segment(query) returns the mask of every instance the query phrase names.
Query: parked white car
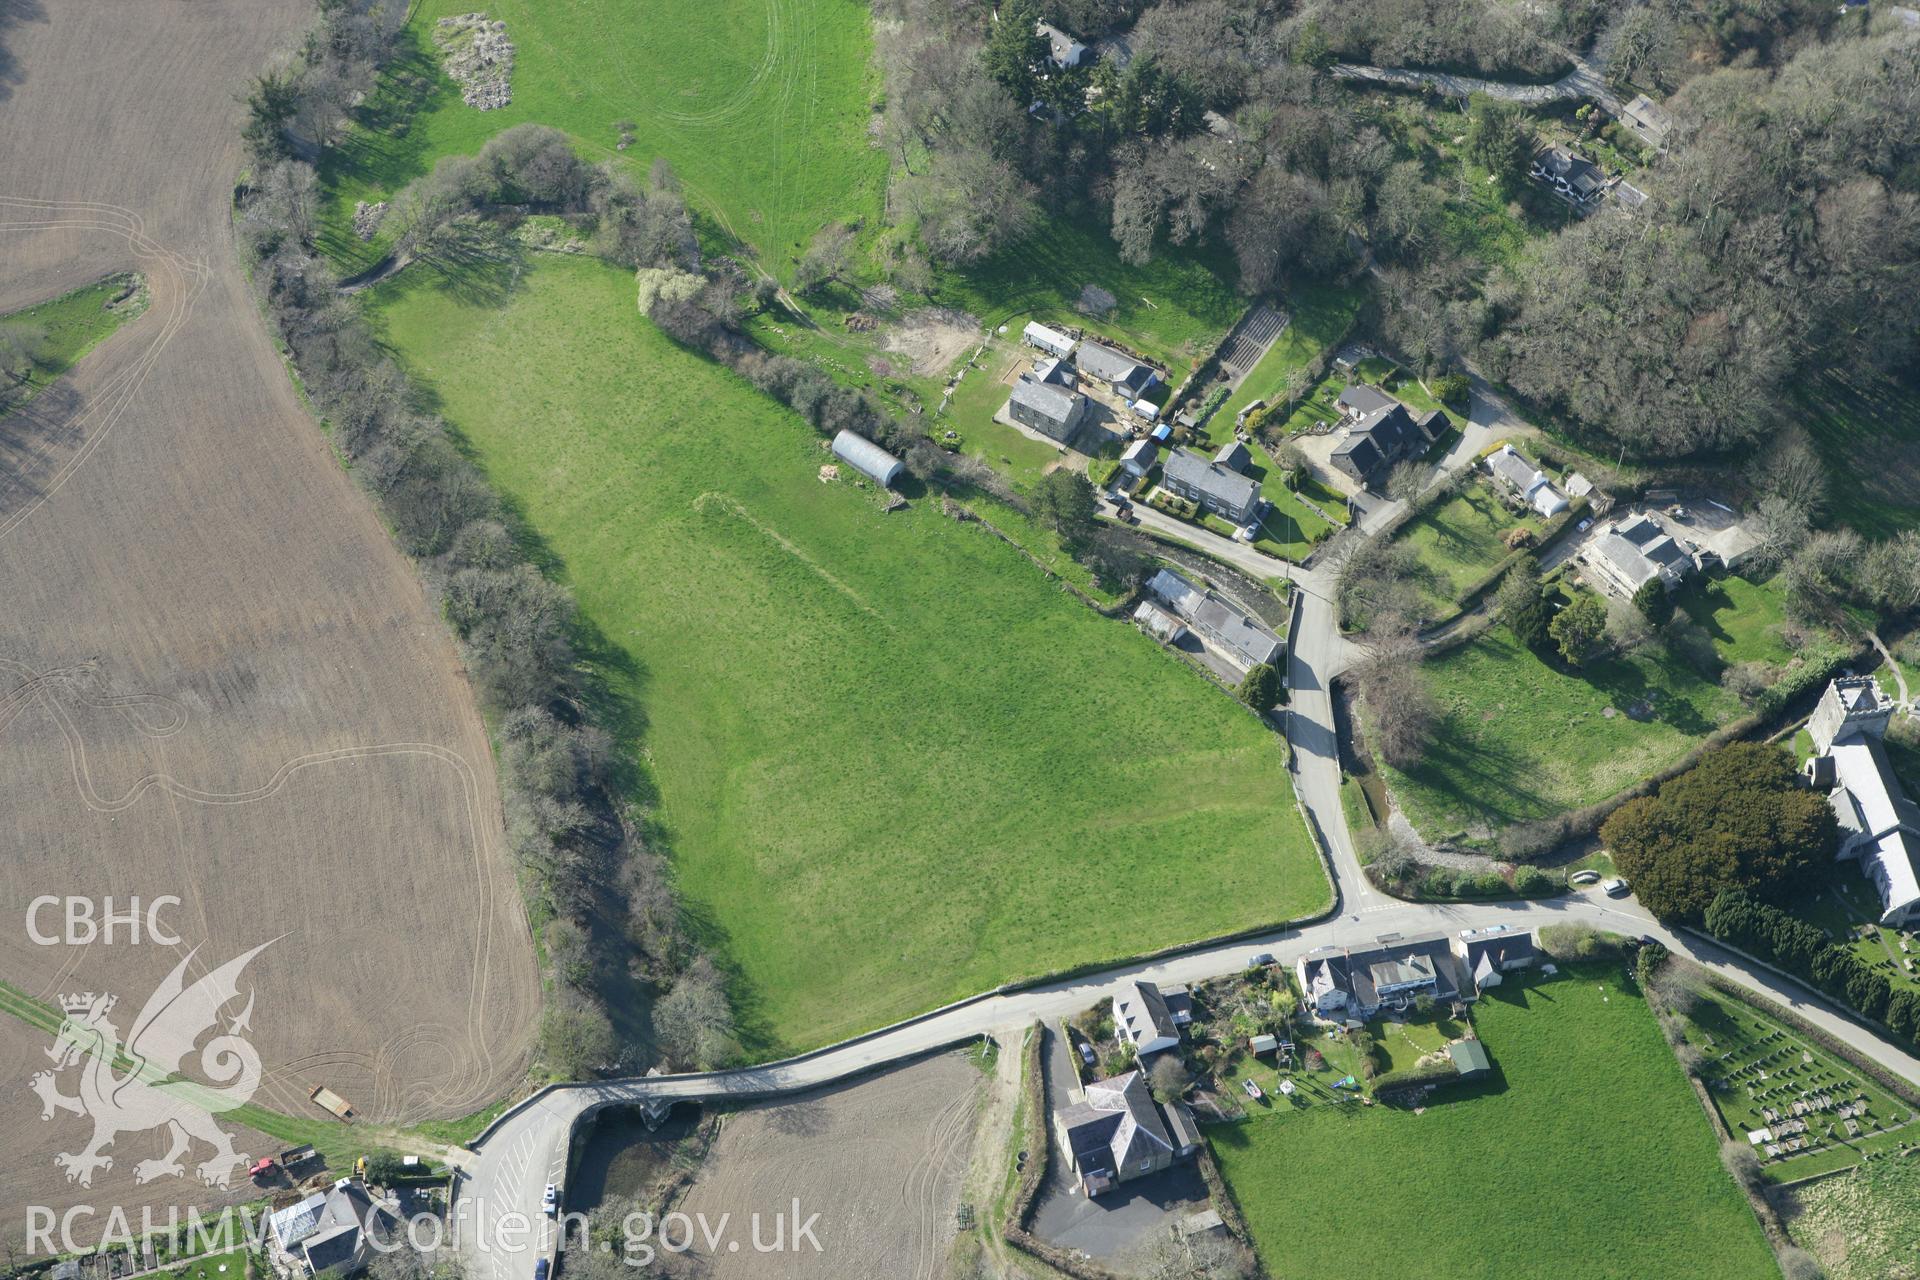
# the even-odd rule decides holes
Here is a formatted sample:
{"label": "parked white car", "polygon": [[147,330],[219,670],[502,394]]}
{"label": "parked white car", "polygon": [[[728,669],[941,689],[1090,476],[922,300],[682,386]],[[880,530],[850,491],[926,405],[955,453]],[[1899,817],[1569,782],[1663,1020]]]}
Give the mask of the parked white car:
{"label": "parked white car", "polygon": [[1606,880],[1601,887],[1607,895],[1617,897],[1625,897],[1629,891],[1629,883],[1624,879],[1616,877]]}

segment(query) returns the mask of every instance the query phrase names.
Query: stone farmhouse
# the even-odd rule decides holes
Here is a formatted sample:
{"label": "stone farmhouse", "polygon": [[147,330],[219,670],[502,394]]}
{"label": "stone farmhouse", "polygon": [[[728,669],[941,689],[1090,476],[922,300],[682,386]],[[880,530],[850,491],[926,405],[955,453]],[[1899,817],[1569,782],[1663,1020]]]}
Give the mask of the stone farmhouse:
{"label": "stone farmhouse", "polygon": [[1034,373],[1020,375],[1010,396],[1007,408],[1008,414],[1015,422],[1030,428],[1051,440],[1065,445],[1072,440],[1086,419],[1088,400],[1062,383],[1058,370],[1059,360],[1049,360],[1041,364]]}
{"label": "stone farmhouse", "polygon": [[1642,513],[1621,518],[1602,531],[1580,553],[1583,562],[1607,589],[1630,598],[1649,581],[1659,579],[1669,590],[1696,567],[1693,557],[1651,516]]}

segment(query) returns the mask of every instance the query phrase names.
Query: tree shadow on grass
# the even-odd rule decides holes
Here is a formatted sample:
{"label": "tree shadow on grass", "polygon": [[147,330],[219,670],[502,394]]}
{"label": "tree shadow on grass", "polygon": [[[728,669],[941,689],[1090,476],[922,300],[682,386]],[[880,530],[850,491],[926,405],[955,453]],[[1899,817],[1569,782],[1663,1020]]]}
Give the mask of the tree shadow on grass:
{"label": "tree shadow on grass", "polygon": [[1558,810],[1559,803],[1526,783],[1535,774],[1535,762],[1502,745],[1476,738],[1460,721],[1458,712],[1450,712],[1417,767],[1402,772],[1417,783],[1451,800],[1474,821],[1505,824],[1536,818]]}
{"label": "tree shadow on grass", "polygon": [[29,22],[47,22],[46,10],[40,0],[0,0],[0,102],[8,100],[16,86],[27,77],[18,59],[7,46],[7,36],[10,28]]}

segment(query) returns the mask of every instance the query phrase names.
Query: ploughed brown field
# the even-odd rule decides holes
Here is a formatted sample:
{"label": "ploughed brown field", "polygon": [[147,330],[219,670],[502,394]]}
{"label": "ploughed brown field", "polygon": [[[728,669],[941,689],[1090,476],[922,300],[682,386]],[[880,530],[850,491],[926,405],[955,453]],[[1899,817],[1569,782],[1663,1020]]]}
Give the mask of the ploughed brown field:
{"label": "ploughed brown field", "polygon": [[[690,1252],[712,1280],[806,1280],[935,1280],[944,1273],[975,1131],[975,1116],[987,1079],[962,1054],[946,1053],[841,1086],[750,1108],[728,1118],[678,1208],[689,1215],[702,1215],[714,1231],[727,1216],[727,1238],[712,1245],[699,1236]],[[666,1237],[669,1245],[685,1244],[676,1226]],[[809,1238],[795,1232],[816,1213]]]}
{"label": "ploughed brown field", "polygon": [[[349,1099],[366,1120],[400,1122],[468,1114],[502,1093],[522,1074],[540,992],[529,932],[508,860],[487,738],[451,638],[414,575],[300,403],[242,279],[227,216],[239,160],[239,95],[276,49],[292,46],[314,15],[310,0],[199,0],[189,5],[30,0],[0,17],[0,312],[12,311],[123,269],[145,273],[153,303],[0,431],[0,981],[44,1002],[84,990],[117,994],[111,1020],[124,1038],[154,985],[195,947],[194,976],[268,941],[240,982],[255,994],[246,1034],[266,1068],[256,1103],[317,1118],[308,1091],[323,1084]],[[17,1231],[26,1205],[196,1203],[206,1198],[190,1176],[134,1185],[134,1165],[165,1150],[160,1131],[123,1133],[90,1189],[67,1183],[52,1155],[84,1147],[93,1126],[71,1114],[43,1122],[28,1077],[47,1066],[48,1035],[0,1014],[0,1231]],[[183,900],[160,917],[181,944],[36,945],[25,909],[39,895]],[[248,1134],[239,1145],[256,1156],[279,1145]],[[63,929],[57,908],[38,917],[44,933]]]}

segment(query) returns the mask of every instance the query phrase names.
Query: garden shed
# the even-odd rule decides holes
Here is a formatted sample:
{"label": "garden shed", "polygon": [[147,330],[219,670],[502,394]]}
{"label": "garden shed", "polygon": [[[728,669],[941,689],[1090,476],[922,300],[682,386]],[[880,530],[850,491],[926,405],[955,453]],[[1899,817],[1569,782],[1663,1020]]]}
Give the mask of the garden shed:
{"label": "garden shed", "polygon": [[1486,1075],[1491,1069],[1490,1058],[1481,1042],[1476,1039],[1458,1041],[1447,1046],[1447,1050],[1456,1070],[1462,1079],[1473,1079]]}

